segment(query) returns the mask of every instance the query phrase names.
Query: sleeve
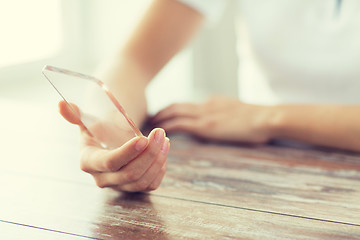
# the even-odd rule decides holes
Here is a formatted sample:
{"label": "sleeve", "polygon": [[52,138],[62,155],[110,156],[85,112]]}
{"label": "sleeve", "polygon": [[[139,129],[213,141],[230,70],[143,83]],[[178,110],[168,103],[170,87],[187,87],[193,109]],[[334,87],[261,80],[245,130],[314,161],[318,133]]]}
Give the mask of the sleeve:
{"label": "sleeve", "polygon": [[206,17],[209,23],[213,23],[217,22],[220,18],[224,10],[226,5],[226,1],[224,0],[176,0],[183,3],[197,11]]}

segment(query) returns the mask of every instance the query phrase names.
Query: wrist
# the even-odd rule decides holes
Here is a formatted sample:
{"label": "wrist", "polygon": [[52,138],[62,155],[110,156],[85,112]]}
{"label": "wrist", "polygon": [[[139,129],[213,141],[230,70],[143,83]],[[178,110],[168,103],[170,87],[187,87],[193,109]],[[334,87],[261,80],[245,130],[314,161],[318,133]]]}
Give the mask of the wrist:
{"label": "wrist", "polygon": [[115,58],[103,67],[102,72],[102,77],[104,81],[111,91],[115,96],[138,127],[141,127],[147,115],[147,104],[145,91],[148,83],[149,79],[146,75],[138,65],[131,57],[119,54]]}
{"label": "wrist", "polygon": [[259,127],[263,133],[264,137],[266,141],[269,141],[276,138],[280,138],[285,124],[285,107],[283,106],[278,105],[276,106],[264,106],[263,109],[261,116]]}

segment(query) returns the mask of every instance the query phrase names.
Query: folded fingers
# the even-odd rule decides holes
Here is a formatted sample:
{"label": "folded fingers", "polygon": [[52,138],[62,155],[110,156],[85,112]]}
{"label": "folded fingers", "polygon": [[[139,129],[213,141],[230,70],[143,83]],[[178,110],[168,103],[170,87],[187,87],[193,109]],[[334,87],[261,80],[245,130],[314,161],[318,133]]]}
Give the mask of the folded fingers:
{"label": "folded fingers", "polygon": [[149,138],[149,143],[147,147],[141,154],[119,170],[115,172],[106,172],[93,174],[97,185],[101,187],[123,186],[124,185],[133,183],[138,182],[153,164],[158,168],[161,162],[166,160],[166,155],[164,160],[162,157],[163,153],[161,150],[164,144],[168,144],[167,139],[165,139],[165,134],[164,130],[160,129],[155,129],[150,133]]}
{"label": "folded fingers", "polygon": [[166,159],[169,149],[169,141],[170,140],[166,139],[161,150],[160,154],[159,154],[157,159],[153,162],[149,169],[144,173],[140,179],[135,182],[130,183],[125,185],[120,188],[124,191],[135,192],[153,190],[157,189],[157,188],[160,184],[165,174],[166,170]]}
{"label": "folded fingers", "polygon": [[180,104],[173,104],[167,107],[156,114],[152,119],[152,123],[155,124],[165,121],[169,119],[180,117],[186,117],[190,118],[197,117],[199,114],[200,107],[196,104],[186,103],[182,103]]}
{"label": "folded fingers", "polygon": [[148,139],[144,137],[137,137],[132,139],[120,147],[112,150],[103,149],[95,146],[87,146],[83,147],[81,154],[81,169],[86,172],[90,173],[103,172],[111,172],[118,171],[122,167],[129,163],[132,160],[142,153],[148,144]]}

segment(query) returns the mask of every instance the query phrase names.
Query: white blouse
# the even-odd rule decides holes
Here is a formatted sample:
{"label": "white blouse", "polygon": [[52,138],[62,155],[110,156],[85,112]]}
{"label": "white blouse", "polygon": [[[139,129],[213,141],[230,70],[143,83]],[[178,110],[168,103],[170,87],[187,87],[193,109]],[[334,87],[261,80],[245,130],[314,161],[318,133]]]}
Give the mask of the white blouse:
{"label": "white blouse", "polygon": [[[238,45],[240,59],[239,74],[240,98],[246,102],[258,104],[306,103],[330,103],[349,104],[360,103],[360,0],[239,0]],[[219,18],[226,2],[222,0],[179,0],[198,11],[213,21]]]}

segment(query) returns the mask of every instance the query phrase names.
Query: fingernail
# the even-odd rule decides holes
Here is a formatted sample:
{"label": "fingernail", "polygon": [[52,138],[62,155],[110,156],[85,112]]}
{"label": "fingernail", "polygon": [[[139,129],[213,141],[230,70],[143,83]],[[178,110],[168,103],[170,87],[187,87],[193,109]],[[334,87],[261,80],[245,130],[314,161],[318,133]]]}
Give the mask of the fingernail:
{"label": "fingernail", "polygon": [[156,142],[160,144],[161,142],[162,144],[164,137],[165,139],[165,133],[163,129],[159,129],[156,131],[155,138]]}
{"label": "fingernail", "polygon": [[161,152],[166,153],[168,151],[169,145],[169,138],[166,137],[164,142],[161,148]]}
{"label": "fingernail", "polygon": [[146,146],[148,141],[146,141],[148,140],[144,138],[140,138],[135,145],[135,149],[138,151],[142,151]]}

